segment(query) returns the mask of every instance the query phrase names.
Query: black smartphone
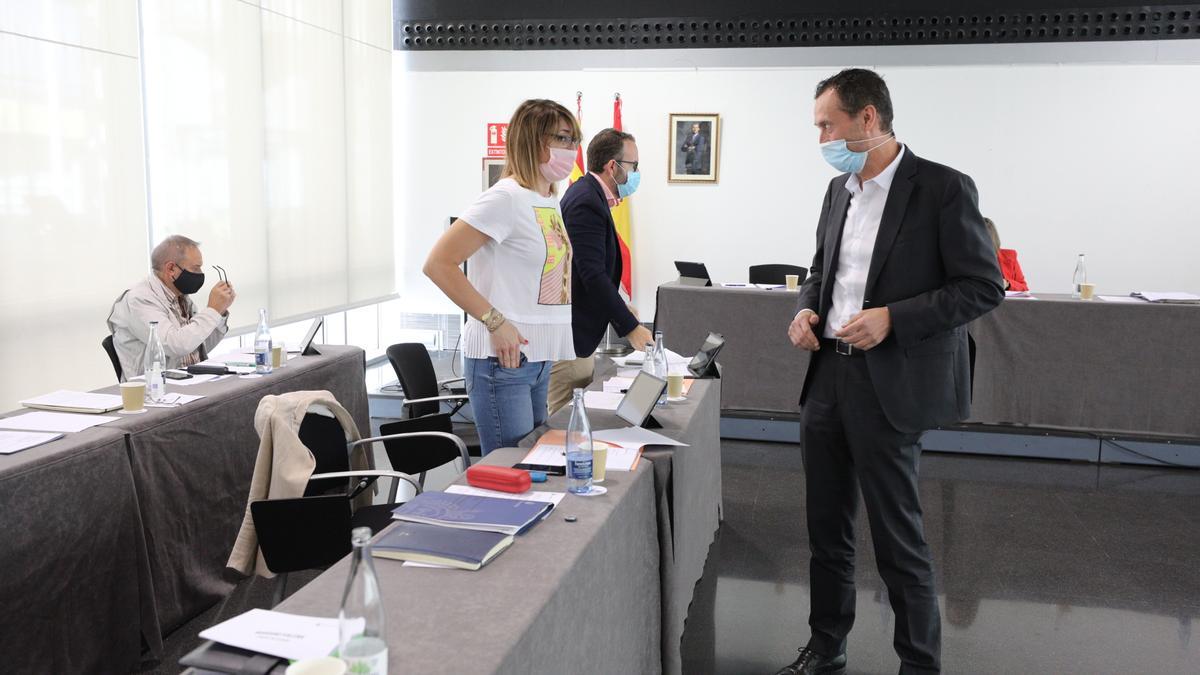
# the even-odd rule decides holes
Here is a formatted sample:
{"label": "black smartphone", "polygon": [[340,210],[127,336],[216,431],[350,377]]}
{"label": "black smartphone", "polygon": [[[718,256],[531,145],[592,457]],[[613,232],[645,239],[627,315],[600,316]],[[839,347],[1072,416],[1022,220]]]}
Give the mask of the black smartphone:
{"label": "black smartphone", "polygon": [[193,378],[192,374],[185,372],[173,370],[163,370],[163,378],[171,380],[181,380]]}
{"label": "black smartphone", "polygon": [[531,471],[542,471],[548,475],[565,476],[566,470],[565,466],[548,465],[521,463],[513,465],[513,468]]}

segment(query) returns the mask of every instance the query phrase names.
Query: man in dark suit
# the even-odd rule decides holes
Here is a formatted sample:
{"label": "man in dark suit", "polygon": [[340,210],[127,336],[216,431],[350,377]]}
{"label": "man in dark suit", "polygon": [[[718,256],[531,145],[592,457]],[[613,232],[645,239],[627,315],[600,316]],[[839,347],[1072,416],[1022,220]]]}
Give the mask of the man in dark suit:
{"label": "man in dark suit", "polygon": [[572,325],[576,359],[556,362],[552,367],[548,393],[548,409],[551,414],[570,401],[573,388],[587,386],[592,380],[594,362],[592,356],[610,323],[636,349],[643,350],[654,343],[650,331],[640,324],[633,308],[624,301],[618,292],[624,264],[611,210],[622,199],[632,194],[640,182],[637,146],[633,135],[610,128],[602,131],[590,142],[587,151],[588,173],[569,187],[559,204],[572,246]]}
{"label": "man in dark suit", "polygon": [[693,122],[691,134],[686,137],[680,149],[685,153],[685,173],[690,174],[703,174],[708,173],[707,163],[705,159],[707,152],[707,141],[701,132],[701,125]]}
{"label": "man in dark suit", "polygon": [[844,672],[846,639],[855,615],[854,528],[860,490],[866,508],[878,568],[896,617],[894,645],[901,661],[900,673],[940,673],[940,621],[929,549],[925,541],[918,492],[919,435],[921,431],[967,418],[970,400],[966,324],[997,306],[1004,297],[1001,274],[979,210],[974,182],[959,171],[921,159],[894,138],[890,96],[882,78],[869,70],[848,69],[818,84],[813,114],[826,160],[843,174],[830,181],[817,227],[815,256],[788,334],[794,346],[813,352],[801,395],[807,522],[810,542],[811,636],[795,662],[779,671],[780,675]]}

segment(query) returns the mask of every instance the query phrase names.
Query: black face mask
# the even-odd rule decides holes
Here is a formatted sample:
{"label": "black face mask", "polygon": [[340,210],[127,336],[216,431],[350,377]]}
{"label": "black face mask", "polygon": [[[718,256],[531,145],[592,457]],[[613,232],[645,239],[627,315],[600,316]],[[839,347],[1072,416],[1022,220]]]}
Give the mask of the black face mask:
{"label": "black face mask", "polygon": [[180,292],[186,295],[194,294],[204,285],[205,277],[204,273],[195,273],[181,268],[181,273],[173,282],[176,289]]}

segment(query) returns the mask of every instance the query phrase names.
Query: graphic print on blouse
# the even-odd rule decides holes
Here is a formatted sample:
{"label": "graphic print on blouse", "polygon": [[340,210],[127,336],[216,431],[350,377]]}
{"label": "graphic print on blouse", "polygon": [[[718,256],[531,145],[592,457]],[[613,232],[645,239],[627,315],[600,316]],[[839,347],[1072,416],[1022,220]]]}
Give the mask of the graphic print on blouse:
{"label": "graphic print on blouse", "polygon": [[542,270],[538,301],[538,305],[569,305],[571,301],[571,245],[559,212],[555,207],[533,207],[535,218],[541,229],[546,245],[546,255]]}

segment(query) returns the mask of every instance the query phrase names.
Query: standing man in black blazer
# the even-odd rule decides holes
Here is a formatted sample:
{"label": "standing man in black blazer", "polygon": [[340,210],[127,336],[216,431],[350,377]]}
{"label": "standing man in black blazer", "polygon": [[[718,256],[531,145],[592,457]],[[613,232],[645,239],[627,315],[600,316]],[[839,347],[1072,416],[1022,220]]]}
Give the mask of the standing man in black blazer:
{"label": "standing man in black blazer", "polygon": [[974,181],[954,169],[921,159],[895,139],[891,98],[883,79],[871,71],[850,68],[818,84],[813,114],[825,159],[842,174],[829,183],[817,228],[815,256],[788,334],[794,346],[813,352],[801,395],[807,522],[810,544],[811,636],[795,662],[779,671],[780,675],[844,672],[846,640],[855,616],[854,528],[860,490],[866,508],[878,569],[896,617],[894,643],[904,673],[940,673],[940,620],[929,548],[925,540],[918,491],[919,436],[921,431],[967,418],[970,400],[966,324],[997,306],[1004,297],[1002,277],[977,204]]}
{"label": "standing man in black blazer", "polygon": [[634,349],[642,350],[653,343],[651,332],[639,323],[635,310],[623,300],[618,291],[623,271],[621,251],[610,209],[634,192],[640,182],[638,151],[634,137],[630,134],[610,128],[597,133],[587,147],[587,173],[568,188],[559,204],[573,249],[572,274],[572,324],[576,359],[559,361],[552,366],[548,395],[548,407],[550,415],[570,401],[573,389],[586,386],[592,381],[594,362],[592,356],[610,322],[619,334],[627,338]]}

